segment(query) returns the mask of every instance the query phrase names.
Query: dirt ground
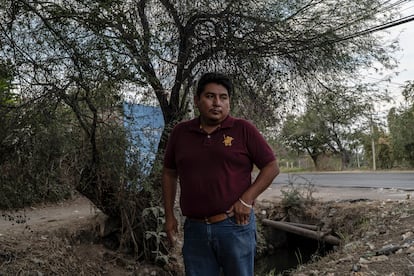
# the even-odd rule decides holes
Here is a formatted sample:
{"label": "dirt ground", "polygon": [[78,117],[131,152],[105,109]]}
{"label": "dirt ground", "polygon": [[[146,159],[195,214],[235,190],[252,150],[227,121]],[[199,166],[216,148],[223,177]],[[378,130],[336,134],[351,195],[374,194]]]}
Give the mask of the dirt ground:
{"label": "dirt ground", "polygon": [[[314,192],[313,196],[318,202],[308,210],[311,215],[320,220],[333,232],[341,234],[342,243],[336,251],[311,263],[303,264],[289,275],[414,275],[414,193],[393,190],[322,188]],[[99,223],[100,211],[95,209],[87,199],[80,197],[54,205],[37,206],[21,211],[7,214],[3,212],[0,221],[0,275],[162,275],[173,275],[155,266],[138,263],[119,252],[110,251],[97,242],[92,233]],[[259,201],[270,208],[279,204],[281,197],[280,191],[269,189],[259,197]]]}
{"label": "dirt ground", "polygon": [[138,263],[130,256],[107,249],[99,241],[99,227],[102,220],[102,213],[92,205],[88,199],[77,195],[75,198],[58,204],[37,206],[14,212],[0,212],[2,216],[0,220],[0,276],[19,275],[41,276],[46,275],[108,275],[113,276],[136,275],[170,275],[157,266]]}

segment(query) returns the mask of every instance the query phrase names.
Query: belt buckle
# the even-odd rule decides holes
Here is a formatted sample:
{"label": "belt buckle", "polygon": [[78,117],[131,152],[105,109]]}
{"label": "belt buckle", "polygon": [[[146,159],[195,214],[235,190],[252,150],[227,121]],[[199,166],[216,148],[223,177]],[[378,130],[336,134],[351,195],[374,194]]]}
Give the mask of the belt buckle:
{"label": "belt buckle", "polygon": [[209,221],[209,217],[205,217],[204,220],[205,224],[209,224],[208,225],[212,223]]}

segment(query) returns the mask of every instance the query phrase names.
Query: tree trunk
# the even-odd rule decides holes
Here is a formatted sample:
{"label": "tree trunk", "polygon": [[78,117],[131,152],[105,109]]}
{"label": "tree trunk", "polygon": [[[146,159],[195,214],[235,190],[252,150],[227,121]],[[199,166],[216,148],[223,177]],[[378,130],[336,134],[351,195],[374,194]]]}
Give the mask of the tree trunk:
{"label": "tree trunk", "polygon": [[319,164],[318,160],[319,154],[309,153],[310,156],[314,164],[315,169],[318,170],[319,170]]}
{"label": "tree trunk", "polygon": [[344,170],[349,167],[350,160],[350,156],[348,151],[344,150],[343,150],[341,154],[342,159],[341,166],[341,170]]}

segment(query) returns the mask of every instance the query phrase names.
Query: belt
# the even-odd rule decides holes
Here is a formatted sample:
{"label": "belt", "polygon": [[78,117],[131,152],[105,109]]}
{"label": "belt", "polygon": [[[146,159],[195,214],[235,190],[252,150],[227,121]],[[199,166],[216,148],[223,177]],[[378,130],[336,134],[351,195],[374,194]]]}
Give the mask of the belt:
{"label": "belt", "polygon": [[222,213],[208,217],[200,218],[196,218],[186,217],[190,220],[199,222],[203,222],[207,224],[212,224],[220,222],[226,219],[234,216],[234,213],[232,212],[228,213]]}

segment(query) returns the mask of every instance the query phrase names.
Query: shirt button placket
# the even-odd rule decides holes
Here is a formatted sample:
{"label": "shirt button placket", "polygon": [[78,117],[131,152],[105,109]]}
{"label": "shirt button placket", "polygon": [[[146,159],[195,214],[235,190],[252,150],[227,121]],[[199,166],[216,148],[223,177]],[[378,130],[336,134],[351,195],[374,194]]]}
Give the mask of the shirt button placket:
{"label": "shirt button placket", "polygon": [[210,134],[208,134],[205,139],[204,141],[204,145],[211,145],[212,143],[212,139]]}

